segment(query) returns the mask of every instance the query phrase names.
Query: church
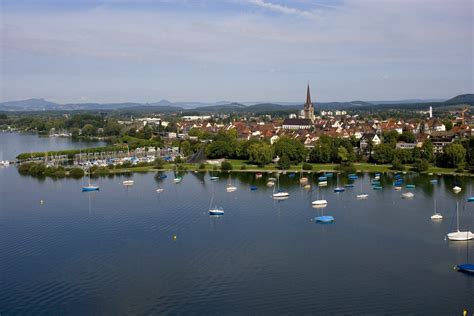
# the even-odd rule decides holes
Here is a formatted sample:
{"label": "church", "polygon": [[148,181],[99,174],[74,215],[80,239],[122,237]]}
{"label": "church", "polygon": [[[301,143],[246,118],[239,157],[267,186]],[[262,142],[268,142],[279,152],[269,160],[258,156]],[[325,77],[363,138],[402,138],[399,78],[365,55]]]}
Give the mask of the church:
{"label": "church", "polygon": [[282,125],[283,129],[292,129],[296,130],[303,129],[308,129],[312,128],[315,118],[314,107],[311,101],[310,90],[308,83],[307,90],[306,103],[304,104],[303,113],[303,118],[288,118],[284,120]]}

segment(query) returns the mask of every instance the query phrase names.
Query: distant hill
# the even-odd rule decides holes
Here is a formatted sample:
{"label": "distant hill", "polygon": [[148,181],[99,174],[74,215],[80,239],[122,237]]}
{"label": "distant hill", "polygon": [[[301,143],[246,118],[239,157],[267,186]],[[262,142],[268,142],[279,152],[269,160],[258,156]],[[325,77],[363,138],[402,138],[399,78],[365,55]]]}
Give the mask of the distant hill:
{"label": "distant hill", "polygon": [[443,102],[447,99],[407,99],[405,100],[395,100],[375,101],[367,101],[368,103],[375,104],[409,104],[428,103],[439,102]]}
{"label": "distant hill", "polygon": [[[253,113],[260,114],[264,113],[291,112],[295,112],[303,109],[303,104],[287,102],[275,103],[262,102],[258,103],[241,103],[222,101],[213,103],[195,102],[173,102],[166,100],[162,100],[152,103],[135,103],[131,102],[121,103],[80,103],[60,104],[41,99],[27,99],[29,100],[11,101],[0,103],[0,111],[69,111],[80,110],[84,111],[99,110],[116,110],[158,112],[173,112],[192,111],[202,113],[211,113],[215,112],[230,113]],[[429,102],[425,100],[379,101],[380,103],[376,104],[364,101],[336,102],[330,102],[314,103],[315,110],[340,110],[344,109],[357,110],[367,110],[374,111],[380,109],[425,109],[429,106],[440,107],[462,104],[474,105],[474,94],[464,94],[445,101]]]}
{"label": "distant hill", "polygon": [[445,104],[470,104],[474,103],[474,94],[462,94],[450,99],[445,101]]}

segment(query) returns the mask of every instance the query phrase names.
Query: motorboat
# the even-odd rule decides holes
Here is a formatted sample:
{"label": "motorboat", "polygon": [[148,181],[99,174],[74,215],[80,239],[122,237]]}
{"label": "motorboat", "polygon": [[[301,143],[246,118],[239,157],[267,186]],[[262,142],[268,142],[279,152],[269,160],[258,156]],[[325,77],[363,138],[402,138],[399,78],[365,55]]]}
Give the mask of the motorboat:
{"label": "motorboat", "polygon": [[323,200],[316,200],[312,202],[312,205],[315,206],[326,206],[328,204],[327,200],[321,199]]}
{"label": "motorboat", "polygon": [[126,186],[130,186],[134,185],[134,180],[124,180],[122,183],[122,185]]}
{"label": "motorboat", "polygon": [[213,216],[220,215],[224,215],[224,210],[221,208],[212,208],[214,209],[209,209],[209,215],[215,215]]}

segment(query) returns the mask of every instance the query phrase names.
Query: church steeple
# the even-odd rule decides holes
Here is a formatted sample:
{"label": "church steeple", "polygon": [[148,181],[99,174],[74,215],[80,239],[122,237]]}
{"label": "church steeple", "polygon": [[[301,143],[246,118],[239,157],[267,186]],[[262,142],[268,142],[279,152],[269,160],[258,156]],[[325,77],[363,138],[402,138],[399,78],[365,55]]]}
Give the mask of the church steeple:
{"label": "church steeple", "polygon": [[308,83],[307,90],[307,92],[306,105],[312,104],[311,103],[310,88]]}
{"label": "church steeple", "polygon": [[309,85],[308,83],[307,89],[307,93],[306,102],[304,106],[304,118],[306,119],[310,119],[313,123],[315,119],[314,111],[314,107],[311,101],[310,90]]}

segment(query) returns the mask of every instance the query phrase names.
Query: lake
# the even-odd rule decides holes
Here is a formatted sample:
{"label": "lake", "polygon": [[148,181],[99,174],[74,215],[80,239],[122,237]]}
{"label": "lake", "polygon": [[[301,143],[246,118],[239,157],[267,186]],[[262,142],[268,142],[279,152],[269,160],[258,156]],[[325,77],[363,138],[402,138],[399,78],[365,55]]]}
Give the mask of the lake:
{"label": "lake", "polygon": [[[474,242],[447,242],[444,235],[456,229],[455,210],[459,200],[461,228],[474,230],[474,204],[463,202],[471,195],[474,183],[470,178],[404,175],[405,183],[416,184],[414,199],[401,199],[401,193],[392,189],[393,175],[382,175],[382,191],[371,190],[369,174],[360,174],[353,187],[342,193],[333,193],[337,178],[330,179],[326,188],[306,190],[298,184],[298,176],[282,175],[280,185],[290,193],[288,200],[276,201],[271,198],[272,188],[265,186],[268,174],[257,180],[252,173],[232,173],[232,183],[239,188],[236,192],[226,193],[228,174],[221,174],[219,181],[209,181],[209,173],[185,173],[181,183],[174,185],[171,171],[163,180],[156,172],[92,179],[101,187],[99,192],[80,192],[87,180],[36,178],[19,175],[15,167],[0,168],[0,277],[0,311],[1,315],[20,314],[294,314],[392,314],[459,315],[464,308],[474,309],[474,277],[454,271],[452,266],[466,262],[467,245],[474,259]],[[211,218],[208,214],[212,194],[213,204],[224,208],[225,216]],[[333,224],[317,224],[313,218],[323,213],[336,217]],[[431,222],[434,200],[445,219],[440,222]],[[325,209],[312,209],[311,202],[319,197],[329,201]],[[13,154],[5,151],[5,136],[0,133],[0,148],[7,158]],[[120,182],[131,177],[136,181],[134,186],[126,188]],[[361,189],[369,194],[368,200],[355,200]],[[456,195],[451,189],[456,184],[464,189]],[[35,150],[42,150],[42,138],[35,143]],[[318,174],[310,174],[310,183],[316,183]],[[347,177],[340,175],[339,184],[348,183]],[[155,191],[157,187],[165,188],[161,194]],[[436,177],[438,184],[429,183]],[[251,185],[259,188],[251,192]]]}

